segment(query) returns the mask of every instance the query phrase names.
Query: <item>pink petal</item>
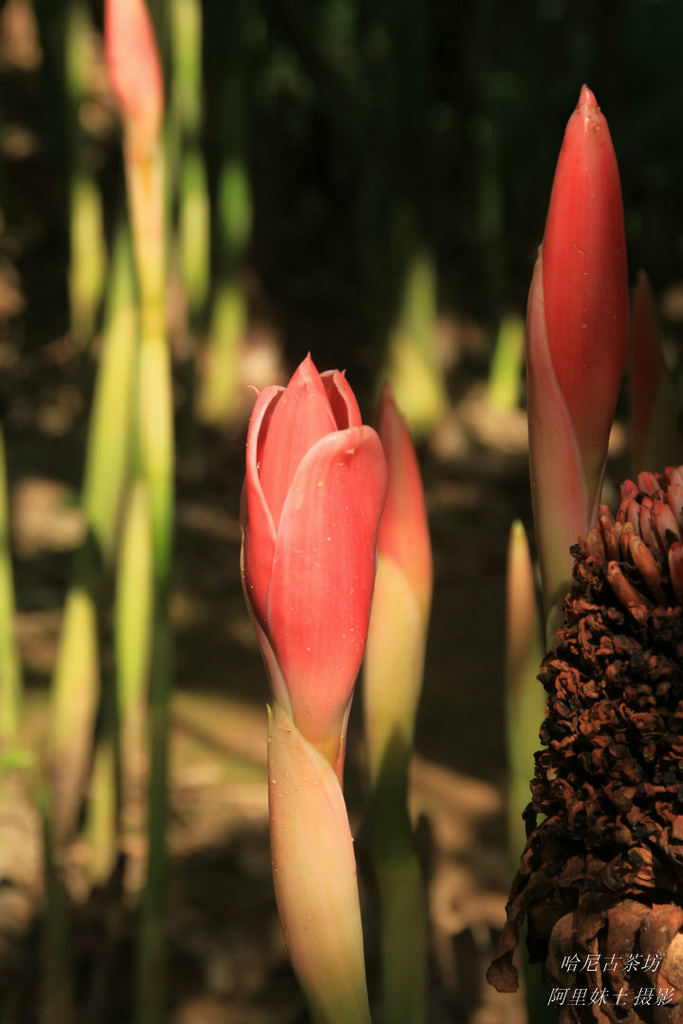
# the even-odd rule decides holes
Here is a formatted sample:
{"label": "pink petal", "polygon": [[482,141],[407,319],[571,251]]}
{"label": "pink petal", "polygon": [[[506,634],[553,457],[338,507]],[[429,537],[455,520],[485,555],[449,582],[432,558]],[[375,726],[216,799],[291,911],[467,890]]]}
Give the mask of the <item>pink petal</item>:
{"label": "pink petal", "polygon": [[259,473],[259,463],[263,446],[262,437],[265,433],[274,408],[278,404],[284,389],[271,385],[260,392],[251,414],[248,431],[246,453],[246,474],[243,488],[240,514],[243,532],[243,585],[248,601],[260,623],[265,629],[268,595],[275,545],[275,526],[262,489]]}
{"label": "pink petal", "polygon": [[311,358],[308,354],[295,372],[274,409],[268,423],[262,427],[260,442],[259,471],[262,489],[276,527],[291,483],[300,462],[310,448],[325,435],[337,430],[337,424],[324,386]]}
{"label": "pink petal", "polygon": [[361,426],[362,422],[361,414],[354,394],[346,378],[345,374],[337,370],[331,370],[322,372],[321,377],[339,431],[354,426]]}
{"label": "pink petal", "polygon": [[283,508],[275,552],[268,610],[268,631],[289,692],[294,720],[308,741],[325,749],[333,764],[335,756],[329,744],[341,744],[346,713],[365,645],[375,572],[377,528],[386,490],[386,466],[379,436],[370,428],[363,426],[327,435],[310,450],[299,466]]}

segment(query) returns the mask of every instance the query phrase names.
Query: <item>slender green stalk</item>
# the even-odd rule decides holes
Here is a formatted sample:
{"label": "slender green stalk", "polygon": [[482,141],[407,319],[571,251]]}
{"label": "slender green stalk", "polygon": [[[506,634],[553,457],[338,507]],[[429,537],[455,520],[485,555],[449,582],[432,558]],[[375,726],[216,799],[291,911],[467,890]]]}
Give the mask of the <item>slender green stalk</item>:
{"label": "slender green stalk", "polygon": [[398,740],[393,751],[388,751],[379,778],[375,780],[371,804],[371,829],[374,863],[380,901],[382,985],[384,1018],[394,1024],[423,1024],[427,1019],[427,1002],[428,928],[425,885],[421,867],[413,844],[411,824],[407,812],[407,773],[410,751]]}
{"label": "slender green stalk", "polygon": [[278,909],[292,964],[309,1003],[312,1020],[319,1024],[370,1024],[360,909],[353,844],[345,803],[337,775],[330,762],[303,737],[287,712],[275,701],[269,710],[268,751],[269,811],[273,877]]}
{"label": "slender green stalk", "polygon": [[100,366],[96,381],[87,450],[83,492],[83,501],[87,517],[102,552],[103,561],[110,566],[115,553],[116,539],[121,518],[126,485],[130,475],[133,450],[134,408],[139,340],[138,313],[135,300],[133,268],[129,237],[125,225],[119,224],[114,241],[105,327],[100,355]]}
{"label": "slender green stalk", "polygon": [[141,471],[149,499],[153,560],[153,621],[149,692],[150,766],[148,835],[149,841],[147,877],[143,901],[138,969],[136,1019],[140,1024],[156,1024],[164,1019],[165,993],[165,832],[167,812],[167,731],[172,655],[172,640],[168,606],[172,543],[174,491],[173,476],[174,461],[173,404],[170,355],[165,325],[165,292],[166,270],[164,163],[160,138],[148,148],[136,148],[132,133],[123,150],[140,302],[141,341],[138,404],[138,448]]}
{"label": "slender green stalk", "polygon": [[203,88],[203,17],[201,0],[174,0],[169,12],[169,36],[172,71],[169,108],[165,126],[165,135],[168,176],[167,194],[169,226],[176,206],[178,215],[176,261],[187,304],[187,321],[179,368],[179,381],[184,391],[182,413],[177,426],[181,434],[193,429],[196,385],[198,338],[203,330],[210,278],[211,218],[208,178],[202,142]]}
{"label": "slender green stalk", "polygon": [[[109,569],[114,556],[126,485],[130,472],[133,425],[132,409],[137,369],[138,339],[137,311],[134,304],[132,262],[129,237],[120,223],[115,237],[110,288],[105,329],[93,406],[84,485],[84,503],[91,528],[99,543],[105,570]],[[101,724],[94,751],[86,827],[89,841],[91,881],[96,884],[104,884],[114,867],[118,843],[117,824],[117,763],[116,750],[117,718],[111,673],[107,672],[103,680],[101,703]]]}
{"label": "slender green stalk", "polygon": [[73,580],[67,599],[51,697],[49,751],[53,791],[51,805],[55,835],[63,840],[73,828],[85,785],[100,694],[98,607],[104,568],[112,560],[126,478],[130,470],[133,399],[136,369],[137,335],[135,316],[131,303],[130,251],[122,234],[116,241],[107,319],[91,417],[82,500],[87,536],[76,556]]}
{"label": "slender green stalk", "polygon": [[0,753],[17,742],[20,727],[23,690],[21,667],[17,649],[15,631],[15,604],[14,587],[10,548],[9,508],[4,435],[0,424]]}
{"label": "slender green stalk", "polygon": [[427,1014],[427,966],[428,934],[424,883],[412,839],[412,829],[408,814],[408,771],[412,750],[415,717],[421,686],[424,657],[425,624],[414,593],[404,573],[393,560],[380,552],[364,667],[364,711],[371,790],[371,836],[380,903],[382,976],[385,1019],[393,1024],[424,1024]]}
{"label": "slender green stalk", "polygon": [[116,688],[119,726],[122,799],[122,823],[125,831],[141,832],[145,821],[143,791],[144,781],[148,778],[147,715],[153,596],[152,575],[152,542],[149,506],[145,482],[138,477],[130,493],[123,529],[119,563],[115,605]]}
{"label": "slender green stalk", "polygon": [[385,1019],[396,1024],[424,1024],[427,1017],[428,928],[423,877],[414,847],[408,811],[409,766],[412,753],[416,715],[421,691],[433,580],[432,556],[424,494],[417,458],[408,428],[387,385],[381,398],[378,428],[388,468],[387,494],[379,526],[377,568],[364,662],[364,713],[371,792],[371,831],[380,903],[383,996]]}

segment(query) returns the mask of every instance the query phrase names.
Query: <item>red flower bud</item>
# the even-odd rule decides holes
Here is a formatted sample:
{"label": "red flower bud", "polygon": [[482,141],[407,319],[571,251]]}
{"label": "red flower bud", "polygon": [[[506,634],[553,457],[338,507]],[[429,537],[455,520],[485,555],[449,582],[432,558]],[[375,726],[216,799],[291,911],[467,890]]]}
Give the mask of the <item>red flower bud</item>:
{"label": "red flower bud", "polygon": [[346,720],[355,680],[364,652],[375,572],[377,530],[386,490],[386,465],[379,436],[371,428],[362,425],[357,403],[343,374],[333,370],[320,375],[308,355],[285,388],[269,387],[260,392],[251,417],[247,442],[247,464],[242,506],[243,544],[242,558],[244,590],[276,699],[291,715],[302,735],[322,752],[340,773]]}
{"label": "red flower bud", "polygon": [[601,472],[625,364],[628,342],[628,283],[623,210],[619,174],[608,126],[591,90],[583,86],[577,107],[568,123],[555,174],[543,243],[543,274],[548,345],[559,384],[566,401],[583,459],[595,464]]}
{"label": "red flower bud", "polygon": [[587,529],[597,510],[609,435],[625,365],[628,341],[628,284],[622,202],[617,164],[607,124],[591,91],[584,85],[576,109],[568,123],[554,179],[545,232],[530,291],[527,319],[527,344],[530,438],[535,512],[547,600],[570,574],[569,546]]}
{"label": "red flower bud", "polygon": [[163,78],[156,41],[148,7],[145,0],[105,0],[104,22],[105,55],[109,78],[123,116],[147,139],[156,137],[160,129],[163,116]]}

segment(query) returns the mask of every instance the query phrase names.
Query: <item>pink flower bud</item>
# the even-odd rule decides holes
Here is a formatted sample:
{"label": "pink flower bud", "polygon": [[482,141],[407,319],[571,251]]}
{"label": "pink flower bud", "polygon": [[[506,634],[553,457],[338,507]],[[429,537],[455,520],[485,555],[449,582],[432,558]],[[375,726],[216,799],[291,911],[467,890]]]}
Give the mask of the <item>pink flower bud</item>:
{"label": "pink flower bud", "polygon": [[388,465],[388,483],[386,500],[380,523],[378,542],[379,554],[389,556],[404,573],[419,605],[425,627],[429,616],[432,592],[432,554],[423,487],[417,458],[409,431],[395,404],[391,390],[387,384],[383,392],[380,409],[379,431]]}
{"label": "pink flower bud", "polygon": [[364,680],[365,721],[369,772],[373,789],[381,784],[394,795],[384,807],[389,816],[396,813],[394,802],[398,800],[398,814],[404,814],[407,772],[412,746],[416,715],[422,684],[427,631],[432,592],[432,553],[422,484],[416,455],[409,432],[387,385],[382,396],[379,420],[379,431],[388,466],[387,497],[380,523],[378,542],[378,565],[366,653]]}
{"label": "pink flower bud", "polygon": [[531,284],[527,317],[527,346],[530,442],[535,514],[547,601],[553,600],[570,574],[569,546],[586,532],[597,510],[609,436],[625,364],[628,341],[628,286],[623,212],[618,170],[607,124],[591,91],[584,85],[576,109],[568,123],[555,174],[544,237]]}
{"label": "pink flower bud", "polygon": [[104,17],[105,58],[110,80],[124,119],[130,122],[141,136],[151,140],[159,134],[163,116],[163,78],[156,41],[147,3],[143,0],[105,0]]}
{"label": "pink flower bud", "polygon": [[375,574],[377,529],[386,491],[386,464],[378,434],[362,424],[357,404],[344,375],[335,370],[320,375],[308,355],[285,388],[268,387],[259,394],[251,417],[247,442],[247,464],[242,506],[243,543],[242,558],[244,590],[276,699],[289,713],[300,731],[341,773],[345,727],[354,684],[364,651]]}

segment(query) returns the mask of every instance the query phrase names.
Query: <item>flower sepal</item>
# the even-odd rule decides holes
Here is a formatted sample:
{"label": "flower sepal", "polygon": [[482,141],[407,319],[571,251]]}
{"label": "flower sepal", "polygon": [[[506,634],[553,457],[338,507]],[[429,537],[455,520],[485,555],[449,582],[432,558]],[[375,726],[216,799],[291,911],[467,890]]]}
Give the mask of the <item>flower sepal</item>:
{"label": "flower sepal", "polygon": [[340,783],[329,761],[305,739],[286,710],[275,701],[268,711],[268,782],[271,849],[274,883],[278,909],[291,961],[317,1021],[329,1024],[370,1024],[365,972],[363,940],[353,841]]}

